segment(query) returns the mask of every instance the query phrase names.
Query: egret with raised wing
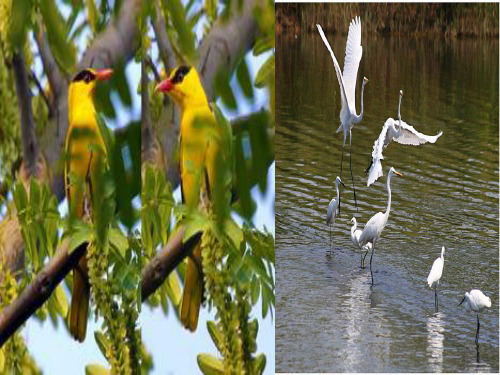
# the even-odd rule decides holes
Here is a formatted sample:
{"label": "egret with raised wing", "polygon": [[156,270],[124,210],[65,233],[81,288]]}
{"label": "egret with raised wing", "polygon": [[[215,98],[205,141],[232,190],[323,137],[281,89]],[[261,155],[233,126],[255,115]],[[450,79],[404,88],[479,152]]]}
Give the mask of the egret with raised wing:
{"label": "egret with raised wing", "polygon": [[478,346],[479,330],[480,330],[479,313],[485,309],[491,307],[491,299],[483,294],[483,292],[477,289],[474,289],[469,292],[466,292],[464,297],[459,305],[465,304],[464,305],[469,312],[471,310],[477,313],[477,323],[476,339],[475,341]]}
{"label": "egret with raised wing", "polygon": [[355,217],[353,217],[350,222],[354,224],[352,225],[351,230],[351,240],[353,244],[357,247],[362,250],[365,250],[365,253],[363,257],[362,255],[361,268],[365,269],[365,259],[367,255],[368,251],[372,250],[372,244],[373,243],[369,242],[365,245],[362,248],[359,243],[359,239],[362,233],[362,229],[357,229],[357,221]]}
{"label": "egret with raised wing", "polygon": [[[323,41],[331,55],[340,87],[341,105],[340,119],[341,123],[336,132],[340,132],[343,128],[344,136],[342,150],[340,177],[342,177],[342,167],[344,148],[346,142],[347,134],[349,134],[350,160],[350,166],[356,209],[357,203],[352,172],[351,155],[351,140],[352,136],[351,131],[354,125],[362,120],[363,114],[363,92],[368,79],[364,76],[361,92],[361,110],[360,115],[356,115],[355,100],[355,93],[357,73],[362,55],[361,36],[361,24],[359,16],[354,18],[350,23],[347,41],[343,73],[341,72],[340,67],[331,47],[320,25],[316,25]],[[339,214],[340,212],[340,201],[339,203]]]}
{"label": "egret with raised wing", "polygon": [[343,185],[342,186],[346,187],[345,186],[338,175],[335,181],[336,194],[336,198],[334,198],[330,201],[327,212],[326,224],[330,225],[330,254],[332,251],[331,247],[332,241],[332,224],[334,225],[335,223],[336,215],[339,201],[340,197],[339,186],[338,188],[339,183]]}
{"label": "egret with raised wing", "polygon": [[438,309],[437,284],[438,286],[440,279],[442,275],[444,264],[444,258],[445,248],[443,245],[441,253],[441,256],[436,259],[433,264],[430,272],[427,279],[427,283],[431,289],[434,284],[435,296],[435,305],[436,313]]}
{"label": "egret with raised wing", "polygon": [[[442,134],[441,130],[436,136],[430,136],[420,133],[412,126],[401,120],[400,108],[403,95],[403,91],[400,90],[398,113],[398,121],[391,118],[387,119],[378,138],[374,144],[372,154],[372,161],[366,172],[368,176],[367,186],[369,186],[383,175],[381,161],[383,158],[382,152],[389,144],[393,140],[398,143],[405,145],[411,145],[415,146],[426,143],[434,143]],[[399,123],[398,130],[395,129]]]}
{"label": "egret with raised wing", "polygon": [[372,245],[372,249],[370,261],[370,269],[372,280],[372,287],[373,283],[372,260],[374,251],[376,243],[380,238],[381,234],[387,223],[391,207],[391,193],[390,182],[391,178],[394,174],[402,177],[403,175],[395,170],[393,167],[391,167],[388,174],[387,180],[388,202],[387,208],[385,213],[379,212],[372,217],[367,223],[359,239],[359,245],[364,246],[371,241]]}

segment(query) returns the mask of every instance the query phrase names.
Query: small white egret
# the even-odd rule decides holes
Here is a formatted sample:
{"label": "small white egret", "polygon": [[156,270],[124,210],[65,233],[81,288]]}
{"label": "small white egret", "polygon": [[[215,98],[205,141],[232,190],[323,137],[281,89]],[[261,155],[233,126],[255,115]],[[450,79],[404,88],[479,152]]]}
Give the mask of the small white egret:
{"label": "small white egret", "polygon": [[335,182],[336,194],[336,198],[334,198],[330,201],[327,212],[326,224],[330,225],[330,251],[331,253],[332,235],[332,223],[334,226],[335,222],[338,204],[340,196],[338,184],[340,183],[341,184],[345,187],[344,183],[341,181],[340,177],[337,176]]}
{"label": "small white egret", "polygon": [[359,239],[362,232],[362,230],[358,229],[357,228],[357,221],[355,217],[353,217],[350,222],[354,224],[351,228],[351,240],[353,244],[357,247],[362,250],[365,250],[365,254],[362,258],[361,264],[361,268],[365,269],[365,259],[367,255],[368,251],[370,251],[372,247],[372,243],[368,242],[365,246],[361,247],[359,243]]}
{"label": "small white egret", "polygon": [[480,327],[479,316],[479,312],[481,312],[486,308],[491,307],[491,299],[483,294],[483,292],[477,289],[474,289],[469,292],[466,292],[464,297],[459,305],[465,304],[464,305],[469,312],[471,310],[477,313],[477,325],[476,339],[475,341],[478,346],[478,340]]}
{"label": "small white egret", "polygon": [[[365,76],[363,79],[361,94],[361,110],[360,115],[356,115],[355,100],[355,93],[357,73],[362,55],[361,36],[361,24],[359,16],[354,18],[350,23],[347,41],[343,73],[341,72],[339,64],[323,31],[319,24],[316,25],[323,41],[331,55],[340,87],[341,105],[340,119],[341,123],[336,132],[338,133],[342,128],[344,133],[341,163],[340,177],[342,177],[342,166],[344,150],[347,134],[349,134],[350,158],[350,166],[356,209],[357,203],[352,172],[351,157],[351,140],[352,136],[351,131],[355,123],[361,122],[363,115],[363,94],[365,85],[369,81]],[[339,213],[340,211],[340,201],[339,203]]]}
{"label": "small white egret", "polygon": [[445,248],[443,245],[441,253],[441,256],[436,259],[433,264],[430,272],[428,276],[427,281],[429,288],[431,288],[434,283],[435,295],[435,305],[436,313],[438,309],[437,284],[438,286],[440,279],[442,275],[444,264],[444,258]]}
{"label": "small white egret", "polygon": [[370,269],[372,280],[372,285],[373,287],[373,282],[372,261],[374,250],[376,243],[380,238],[382,232],[384,228],[387,223],[391,207],[391,193],[390,182],[392,175],[403,176],[402,174],[398,172],[392,167],[391,167],[388,174],[387,180],[388,202],[387,208],[385,213],[379,212],[372,217],[367,223],[359,239],[360,246],[364,246],[371,241],[372,245],[372,249],[370,261]]}
{"label": "small white egret", "polygon": [[[393,140],[398,143],[405,145],[411,145],[415,146],[429,142],[430,143],[435,143],[438,138],[443,134],[440,132],[435,136],[429,136],[421,133],[414,129],[414,127],[401,120],[400,108],[401,104],[401,99],[404,91],[400,90],[398,113],[398,121],[391,118],[387,119],[378,138],[374,143],[372,154],[372,161],[366,172],[368,176],[367,186],[369,186],[383,175],[381,161],[383,158],[382,152],[389,144]],[[398,130],[395,129],[399,122]]]}

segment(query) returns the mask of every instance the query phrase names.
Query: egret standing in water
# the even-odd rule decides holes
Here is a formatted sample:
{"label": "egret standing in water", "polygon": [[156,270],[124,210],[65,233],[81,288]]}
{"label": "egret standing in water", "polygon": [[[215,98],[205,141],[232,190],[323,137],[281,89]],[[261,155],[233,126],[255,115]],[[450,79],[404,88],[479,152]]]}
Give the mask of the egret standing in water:
{"label": "egret standing in water", "polygon": [[366,250],[364,256],[362,256],[361,268],[365,269],[365,259],[367,255],[368,251],[372,249],[372,243],[368,242],[365,246],[361,247],[359,243],[359,239],[362,233],[362,230],[358,229],[357,228],[357,222],[355,217],[353,217],[350,222],[354,224],[351,228],[351,240],[353,244],[357,247],[362,250]]}
{"label": "egret standing in water", "polygon": [[[405,145],[411,145],[415,146],[427,143],[435,143],[438,138],[443,134],[440,132],[435,136],[429,136],[421,133],[414,129],[414,127],[401,120],[400,108],[403,95],[403,91],[400,90],[398,113],[398,121],[391,118],[387,119],[378,138],[374,143],[372,154],[372,160],[370,165],[367,169],[368,177],[367,186],[369,186],[383,175],[381,161],[383,158],[382,152],[389,144],[393,140],[398,143]],[[398,130],[395,129],[399,123]]]}
{"label": "egret standing in water", "polygon": [[[344,148],[346,142],[347,134],[349,134],[350,160],[350,166],[356,209],[357,203],[352,172],[351,157],[351,131],[355,123],[361,122],[363,115],[363,96],[364,88],[368,80],[365,76],[363,79],[361,94],[361,111],[360,115],[356,115],[355,100],[355,93],[357,74],[362,55],[361,36],[361,24],[359,16],[354,18],[350,23],[347,41],[343,73],[341,72],[339,64],[323,31],[319,24],[316,25],[323,41],[330,53],[332,58],[338,81],[340,86],[341,106],[340,118],[341,124],[336,132],[338,133],[342,128],[344,133],[342,152],[340,178],[342,175],[342,167]],[[339,215],[340,213],[340,201],[339,203]]]}
{"label": "egret standing in water", "polygon": [[480,328],[479,316],[479,312],[481,312],[486,308],[491,307],[491,299],[483,294],[480,290],[474,289],[469,292],[466,292],[464,297],[459,305],[465,304],[464,305],[469,312],[471,310],[477,313],[477,328],[475,344],[478,345],[479,332]]}
{"label": "egret standing in water", "polygon": [[373,283],[372,260],[374,251],[376,243],[380,238],[382,232],[387,223],[391,207],[391,193],[390,182],[391,178],[394,174],[402,177],[403,175],[395,170],[393,167],[391,167],[388,174],[387,180],[388,202],[387,208],[385,213],[379,212],[372,217],[367,223],[359,239],[359,243],[361,247],[365,245],[370,242],[372,243],[372,249],[370,261],[370,269],[372,280],[372,287]]}
{"label": "egret standing in water", "polygon": [[330,225],[330,253],[332,252],[331,248],[332,240],[332,224],[334,225],[335,223],[337,207],[338,207],[340,196],[338,184],[340,183],[341,185],[345,187],[344,183],[341,181],[340,177],[337,176],[335,182],[336,194],[336,198],[334,198],[330,201],[327,212],[326,224]]}
{"label": "egret standing in water", "polygon": [[434,283],[435,295],[435,308],[437,313],[438,307],[437,286],[442,275],[444,264],[444,258],[445,248],[443,245],[441,253],[441,256],[437,258],[434,262],[430,272],[428,276],[427,281],[429,288],[431,288]]}

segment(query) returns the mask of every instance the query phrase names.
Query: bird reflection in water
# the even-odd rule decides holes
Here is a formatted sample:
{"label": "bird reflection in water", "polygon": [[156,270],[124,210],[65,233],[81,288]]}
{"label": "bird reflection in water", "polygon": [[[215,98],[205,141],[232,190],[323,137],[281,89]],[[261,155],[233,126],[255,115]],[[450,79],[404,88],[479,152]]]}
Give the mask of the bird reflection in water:
{"label": "bird reflection in water", "polygon": [[427,320],[427,350],[429,365],[432,372],[442,372],[443,356],[443,349],[445,326],[444,317],[445,319],[445,314],[441,312],[438,312],[434,314],[429,316]]}

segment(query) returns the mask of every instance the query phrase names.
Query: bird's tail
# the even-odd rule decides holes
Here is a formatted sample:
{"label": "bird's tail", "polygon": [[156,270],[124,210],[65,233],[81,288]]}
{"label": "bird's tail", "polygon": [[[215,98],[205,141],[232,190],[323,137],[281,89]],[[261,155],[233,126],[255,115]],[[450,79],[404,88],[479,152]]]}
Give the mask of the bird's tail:
{"label": "bird's tail", "polygon": [[184,289],[180,315],[182,324],[191,331],[195,331],[197,327],[200,307],[202,302],[203,292],[203,276],[201,266],[202,259],[201,256],[201,243],[198,243],[193,250],[192,256],[188,258],[188,263],[186,272]]}
{"label": "bird's tail", "polygon": [[369,186],[376,181],[379,177],[383,176],[382,166],[381,163],[380,159],[378,159],[373,161],[371,166],[369,170],[369,174],[368,179],[367,186]]}
{"label": "bird's tail", "polygon": [[87,320],[89,307],[90,285],[88,279],[88,270],[86,257],[84,255],[80,260],[77,266],[73,270],[73,290],[70,310],[69,329],[70,333],[77,341],[82,342],[84,341],[86,334]]}
{"label": "bird's tail", "polygon": [[338,130],[337,128],[336,133],[339,133],[343,128],[342,124],[340,126],[339,124]]}

